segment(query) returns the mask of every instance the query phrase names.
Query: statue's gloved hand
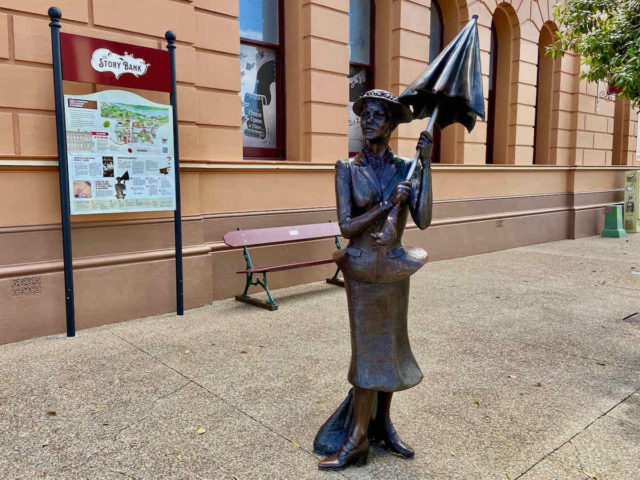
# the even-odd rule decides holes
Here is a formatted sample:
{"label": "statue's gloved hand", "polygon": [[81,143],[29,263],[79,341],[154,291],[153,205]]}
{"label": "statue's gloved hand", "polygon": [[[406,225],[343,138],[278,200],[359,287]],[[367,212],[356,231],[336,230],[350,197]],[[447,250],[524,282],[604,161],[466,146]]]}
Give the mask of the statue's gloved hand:
{"label": "statue's gloved hand", "polygon": [[433,146],[433,142],[431,134],[426,130],[421,133],[416,147],[420,153],[420,158],[423,165],[426,166],[430,164],[431,160],[432,150]]}
{"label": "statue's gloved hand", "polygon": [[395,188],[389,200],[395,205],[399,204],[400,205],[404,204],[407,200],[411,191],[411,181],[401,181]]}

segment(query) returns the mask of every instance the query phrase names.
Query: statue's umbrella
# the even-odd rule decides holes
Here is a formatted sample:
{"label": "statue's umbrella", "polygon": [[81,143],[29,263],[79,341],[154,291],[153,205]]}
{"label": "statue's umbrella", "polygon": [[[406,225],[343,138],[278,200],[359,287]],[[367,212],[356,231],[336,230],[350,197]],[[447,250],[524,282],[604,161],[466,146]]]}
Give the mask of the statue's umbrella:
{"label": "statue's umbrella", "polygon": [[[468,23],[446,47],[412,83],[398,97],[399,101],[412,108],[413,119],[430,118],[426,131],[431,133],[435,122],[441,129],[453,123],[461,123],[470,131],[474,128],[477,115],[484,119],[484,105],[477,19],[475,14]],[[407,179],[412,176],[419,155],[417,153]]]}

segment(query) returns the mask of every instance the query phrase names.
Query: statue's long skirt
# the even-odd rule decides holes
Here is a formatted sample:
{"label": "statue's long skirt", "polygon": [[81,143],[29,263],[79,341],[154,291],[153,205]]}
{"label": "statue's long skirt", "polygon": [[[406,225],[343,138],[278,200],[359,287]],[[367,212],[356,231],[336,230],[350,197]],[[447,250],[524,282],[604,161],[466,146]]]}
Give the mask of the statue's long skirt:
{"label": "statue's long skirt", "polygon": [[408,335],[407,320],[409,293],[409,278],[393,283],[370,283],[358,282],[345,277],[350,323],[352,351],[348,380],[354,386],[378,391],[393,392],[407,389],[416,385],[422,380],[422,373],[411,351]]}

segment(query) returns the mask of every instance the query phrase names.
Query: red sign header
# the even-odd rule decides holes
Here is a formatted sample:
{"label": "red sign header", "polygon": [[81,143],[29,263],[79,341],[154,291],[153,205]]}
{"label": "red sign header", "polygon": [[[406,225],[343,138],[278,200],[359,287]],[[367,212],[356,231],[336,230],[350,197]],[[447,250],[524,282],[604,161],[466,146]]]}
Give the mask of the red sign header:
{"label": "red sign header", "polygon": [[61,33],[62,74],[64,80],[101,84],[132,88],[171,92],[171,72],[169,52],[151,48],[71,34]]}

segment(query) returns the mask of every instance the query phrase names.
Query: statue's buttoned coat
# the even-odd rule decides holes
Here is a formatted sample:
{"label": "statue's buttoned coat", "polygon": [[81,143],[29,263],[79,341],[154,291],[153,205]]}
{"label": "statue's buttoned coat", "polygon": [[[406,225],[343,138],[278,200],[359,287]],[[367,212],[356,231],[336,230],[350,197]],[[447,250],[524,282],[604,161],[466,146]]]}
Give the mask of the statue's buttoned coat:
{"label": "statue's buttoned coat", "polygon": [[413,176],[412,189],[408,199],[398,212],[394,237],[384,245],[377,244],[372,234],[379,232],[387,216],[375,213],[382,203],[390,200],[397,185],[405,179],[410,167],[410,161],[390,153],[379,179],[362,154],[336,163],[336,190],[338,219],[343,236],[349,240],[348,246],[333,256],[345,276],[351,330],[352,358],[348,379],[355,386],[381,391],[399,391],[415,385],[421,381],[422,375],[410,349],[407,328],[407,313],[409,293],[409,276],[425,264],[427,253],[419,248],[403,248],[401,241],[409,212],[418,227],[426,228],[431,220],[431,193],[425,190],[430,188],[429,173],[419,166]]}

